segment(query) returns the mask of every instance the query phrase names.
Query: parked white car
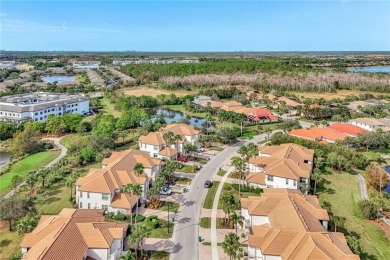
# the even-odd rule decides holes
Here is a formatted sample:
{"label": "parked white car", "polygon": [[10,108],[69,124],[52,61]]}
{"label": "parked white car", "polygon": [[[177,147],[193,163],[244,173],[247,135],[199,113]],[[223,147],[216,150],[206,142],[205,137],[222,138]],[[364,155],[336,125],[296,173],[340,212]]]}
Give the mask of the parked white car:
{"label": "parked white car", "polygon": [[168,196],[172,194],[172,192],[169,188],[165,187],[164,187],[160,190],[160,194],[163,195],[168,195]]}

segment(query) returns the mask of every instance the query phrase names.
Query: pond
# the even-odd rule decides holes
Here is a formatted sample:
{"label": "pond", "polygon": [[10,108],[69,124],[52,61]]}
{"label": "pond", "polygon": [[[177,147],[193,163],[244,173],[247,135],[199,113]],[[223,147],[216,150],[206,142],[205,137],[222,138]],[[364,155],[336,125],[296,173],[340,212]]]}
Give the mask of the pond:
{"label": "pond", "polygon": [[11,161],[11,153],[7,152],[0,152],[0,169],[2,168]]}
{"label": "pond", "polygon": [[43,76],[41,77],[44,82],[49,83],[57,82],[58,83],[67,82],[71,82],[75,81],[76,77],[77,76],[71,75],[46,75],[48,76]]}
{"label": "pond", "polygon": [[182,112],[169,109],[165,108],[154,108],[148,110],[147,113],[151,116],[151,120],[154,121],[159,117],[163,118],[167,124],[175,122],[177,123],[180,121],[184,120],[191,126],[200,128],[206,123],[206,119],[197,117],[190,116]]}
{"label": "pond", "polygon": [[347,68],[347,71],[352,72],[361,72],[378,73],[380,72],[385,73],[390,73],[390,67],[357,67],[353,68]]}
{"label": "pond", "polygon": [[[385,167],[384,169],[388,174],[390,177],[390,165],[386,166]],[[390,182],[385,189],[385,190],[389,195],[390,193]]]}

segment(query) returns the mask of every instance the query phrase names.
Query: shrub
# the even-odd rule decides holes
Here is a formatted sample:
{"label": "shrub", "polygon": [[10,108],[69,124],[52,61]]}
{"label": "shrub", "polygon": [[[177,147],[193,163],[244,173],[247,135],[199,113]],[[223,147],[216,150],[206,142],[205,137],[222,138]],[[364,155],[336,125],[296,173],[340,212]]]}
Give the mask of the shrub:
{"label": "shrub", "polygon": [[144,221],[146,217],[142,215],[137,215],[135,218],[136,222],[143,222]]}
{"label": "shrub", "polygon": [[[256,188],[246,185],[241,185],[240,190],[242,192],[252,192],[258,194],[260,194],[262,191],[262,189],[258,187]],[[232,184],[232,187],[237,191],[239,191],[239,184]]]}
{"label": "shrub", "polygon": [[374,204],[371,202],[367,200],[363,200],[359,202],[359,207],[361,211],[363,218],[370,219],[375,219],[375,218],[377,211]]}
{"label": "shrub", "polygon": [[121,213],[117,213],[119,214],[114,215],[113,219],[120,221],[122,221],[126,220],[126,215]]}
{"label": "shrub", "polygon": [[158,217],[156,215],[152,215],[152,216],[147,217],[145,221],[147,225],[153,229],[157,229],[160,225],[159,220],[158,222]]}

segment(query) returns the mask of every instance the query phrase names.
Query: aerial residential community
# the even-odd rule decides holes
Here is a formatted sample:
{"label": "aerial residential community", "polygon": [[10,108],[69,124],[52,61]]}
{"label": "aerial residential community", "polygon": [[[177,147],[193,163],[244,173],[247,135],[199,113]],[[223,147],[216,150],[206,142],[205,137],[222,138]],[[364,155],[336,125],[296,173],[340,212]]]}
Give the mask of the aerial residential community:
{"label": "aerial residential community", "polygon": [[[1,3],[0,21],[0,259],[58,260],[239,260],[301,260],[390,259],[390,47],[389,28],[377,28],[376,24],[390,24],[389,5],[384,2],[356,2],[286,1],[223,2],[151,1],[147,3],[128,1],[80,1],[6,1]],[[340,26],[355,21],[358,29]],[[335,14],[330,23],[328,13]]]}

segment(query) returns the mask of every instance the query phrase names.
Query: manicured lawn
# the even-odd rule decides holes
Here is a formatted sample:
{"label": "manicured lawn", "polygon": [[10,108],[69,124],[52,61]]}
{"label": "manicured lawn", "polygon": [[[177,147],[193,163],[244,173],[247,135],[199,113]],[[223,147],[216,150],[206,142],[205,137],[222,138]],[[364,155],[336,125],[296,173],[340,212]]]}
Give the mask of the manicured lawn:
{"label": "manicured lawn", "polygon": [[177,168],[176,170],[177,172],[190,173],[194,173],[194,165],[190,164],[192,165],[181,164],[184,166],[181,168]]}
{"label": "manicured lawn", "polygon": [[108,100],[106,98],[102,98],[101,101],[101,103],[103,107],[103,112],[113,115],[115,117],[120,117],[120,115],[121,113],[115,109],[113,104]]}
{"label": "manicured lawn", "polygon": [[365,254],[360,257],[363,259],[390,259],[390,243],[381,229],[374,225],[362,219],[357,204],[359,200],[358,181],[356,176],[345,172],[341,173],[343,174],[335,173],[324,174],[323,176],[325,180],[324,185],[318,189],[320,203],[326,201],[330,203],[333,214],[340,217],[345,218],[345,223],[343,228],[339,228],[337,230],[346,234],[349,232],[356,232],[360,238]]}
{"label": "manicured lawn", "polygon": [[87,137],[80,134],[78,134],[74,133],[76,134],[71,134],[67,135],[60,140],[60,143],[67,148],[68,148],[73,144],[76,142],[79,142],[85,140]]}
{"label": "manicured lawn", "polygon": [[[46,191],[42,194],[37,195],[36,200],[36,207],[38,211],[42,214],[57,214],[64,208],[73,208],[73,206],[69,199],[70,199],[70,187],[66,187],[65,181],[60,181],[46,189]],[[74,199],[74,194],[72,196]],[[74,187],[73,190],[74,193]]]}
{"label": "manicured lawn", "polygon": [[220,182],[214,182],[216,181],[212,182],[212,186],[209,188],[206,196],[204,202],[203,208],[210,209],[212,208],[213,203],[216,192]]}
{"label": "manicured lawn", "polygon": [[60,151],[48,151],[46,152],[41,152],[27,157],[16,163],[12,165],[11,170],[0,177],[0,188],[1,194],[4,194],[13,187],[10,186],[12,185],[11,181],[13,176],[18,175],[23,178],[27,175],[28,171],[37,170],[43,167],[49,163],[54,159],[60,155]]}
{"label": "manicured lawn", "polygon": [[159,228],[152,230],[150,238],[160,238],[167,239],[172,237],[172,235],[174,227],[174,223],[170,222],[169,223],[169,230],[170,232],[168,234],[168,227],[167,229],[168,221],[160,219],[158,220],[160,224]]}
{"label": "manicured lawn", "polygon": [[[386,155],[390,154],[390,149],[386,149],[380,148],[382,149],[371,149],[368,151],[364,151],[362,152],[363,154],[368,160],[373,161],[377,161],[380,157],[382,155]],[[389,161],[388,159],[387,161]]]}
{"label": "manicured lawn", "polygon": [[210,149],[216,151],[223,151],[224,149],[224,148],[216,146],[212,146],[207,149]]}
{"label": "manicured lawn", "polygon": [[227,173],[226,172],[225,170],[218,170],[220,171],[216,174],[219,176],[223,176]]}
{"label": "manicured lawn", "polygon": [[[232,193],[236,200],[238,204],[236,205],[238,205],[237,209],[239,209],[239,198],[246,198],[249,196],[259,196],[259,193],[244,191],[246,192],[241,191],[241,196],[239,196],[238,187],[234,188],[232,184],[228,183],[225,183],[222,190],[220,197],[221,199],[221,197],[224,192],[231,193]],[[221,200],[220,200],[218,204],[218,209],[222,209]],[[243,190],[243,185],[241,185],[241,189]]]}
{"label": "manicured lawn", "polygon": [[[200,219],[200,227],[205,228],[209,228],[207,229],[211,228],[211,217],[204,217]],[[219,229],[224,229],[225,227],[223,225],[224,219],[222,218],[217,218],[216,228]]]}
{"label": "manicured lawn", "polygon": [[164,259],[168,260],[170,256],[171,255],[167,252],[163,251],[148,251],[148,254],[150,254],[150,260],[166,260]]}
{"label": "manicured lawn", "polygon": [[164,202],[164,204],[160,209],[160,210],[167,211],[168,211],[168,204],[169,206],[169,210],[170,212],[174,212],[175,210],[178,211],[180,206],[180,204],[173,202]]}
{"label": "manicured lawn", "polygon": [[6,259],[10,258],[9,256],[13,255],[17,255],[20,253],[20,249],[19,244],[21,241],[23,236],[19,235],[18,235],[17,231],[11,231],[13,232],[8,231],[8,228],[0,232],[0,255],[3,255],[5,260]]}

